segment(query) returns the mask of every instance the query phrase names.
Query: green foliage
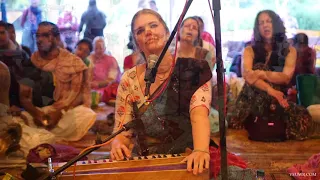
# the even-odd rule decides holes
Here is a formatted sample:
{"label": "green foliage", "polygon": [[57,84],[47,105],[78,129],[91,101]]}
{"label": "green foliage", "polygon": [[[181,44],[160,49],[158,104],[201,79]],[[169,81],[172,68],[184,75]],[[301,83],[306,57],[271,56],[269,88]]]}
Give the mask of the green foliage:
{"label": "green foliage", "polygon": [[[24,8],[28,7],[30,4],[30,0],[7,0],[6,2],[6,6],[8,10],[24,10]],[[40,4],[46,4],[46,0],[40,0]],[[58,5],[59,4],[60,4],[62,0],[56,0]]]}
{"label": "green foliage", "polygon": [[316,30],[320,30],[320,9],[319,11],[320,5],[320,1],[304,0],[306,1],[298,0],[293,0],[291,1],[296,1],[296,3],[290,3],[288,6],[290,14],[291,15],[294,17],[296,17],[299,25],[299,29]]}
{"label": "green foliage", "polygon": [[7,10],[8,9],[17,10],[22,9],[26,7],[30,4],[30,1],[28,0],[7,0],[6,3]]}
{"label": "green foliage", "polygon": [[[320,0],[289,0],[287,9],[290,15],[298,20],[299,29],[312,30],[320,30]],[[252,29],[255,17],[259,10],[268,9],[276,11],[276,0],[239,0],[239,6],[241,9],[241,15],[234,17],[240,22],[238,28],[241,30],[247,30]],[[259,3],[261,5],[260,9],[256,8]],[[229,28],[223,28],[222,31],[229,30]],[[283,0],[278,1],[282,4]],[[276,12],[279,13],[281,12]]]}

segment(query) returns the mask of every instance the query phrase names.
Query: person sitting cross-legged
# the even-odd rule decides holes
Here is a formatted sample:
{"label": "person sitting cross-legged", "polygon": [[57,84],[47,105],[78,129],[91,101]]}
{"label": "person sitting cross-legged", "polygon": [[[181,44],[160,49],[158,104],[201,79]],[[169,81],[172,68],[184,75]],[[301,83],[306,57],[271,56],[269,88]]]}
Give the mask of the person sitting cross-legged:
{"label": "person sitting cross-legged", "polygon": [[72,54],[66,50],[58,47],[57,42],[60,34],[56,25],[50,22],[45,21],[40,23],[36,35],[38,51],[33,54],[31,58],[32,65],[34,69],[33,73],[29,72],[29,76],[24,78],[20,82],[20,100],[22,105],[25,110],[21,116],[26,121],[19,121],[22,125],[23,130],[22,139],[20,144],[25,152],[41,143],[53,143],[61,140],[68,141],[78,141],[84,136],[94,123],[96,119],[96,114],[89,107],[84,104],[84,95],[86,86],[90,86],[85,79],[86,77],[84,74],[88,68],[84,62],[78,57]]}

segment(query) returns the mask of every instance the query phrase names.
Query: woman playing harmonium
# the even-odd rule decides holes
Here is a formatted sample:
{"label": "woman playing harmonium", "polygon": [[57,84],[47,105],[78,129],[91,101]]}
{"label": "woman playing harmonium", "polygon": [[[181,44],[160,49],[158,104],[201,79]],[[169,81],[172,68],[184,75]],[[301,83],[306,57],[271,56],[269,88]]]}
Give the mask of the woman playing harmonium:
{"label": "woman playing harmonium", "polygon": [[[151,86],[149,99],[155,99],[148,104],[144,95],[146,84],[144,80],[147,63],[139,65],[125,72],[122,77],[118,90],[115,113],[115,127],[114,131],[117,131],[120,125],[132,121],[137,113],[134,107],[136,104],[141,114],[141,119],[143,123],[144,136],[137,136],[142,138],[135,138],[138,132],[134,130],[117,135],[112,142],[111,147],[111,158],[117,160],[121,160],[126,157],[130,157],[134,153],[142,154],[147,149],[143,146],[145,143],[149,154],[163,154],[184,153],[188,148],[193,149],[192,153],[185,158],[188,171],[193,171],[194,174],[201,173],[205,168],[209,168],[209,163],[210,157],[209,152],[210,128],[208,116],[211,102],[211,89],[210,80],[212,76],[208,63],[203,60],[188,58],[178,58],[176,61],[171,53],[167,51],[158,68],[154,83]],[[170,35],[168,28],[164,21],[158,13],[148,9],[143,9],[136,13],[133,18],[131,24],[131,30],[136,47],[149,62],[149,55],[160,55]]]}

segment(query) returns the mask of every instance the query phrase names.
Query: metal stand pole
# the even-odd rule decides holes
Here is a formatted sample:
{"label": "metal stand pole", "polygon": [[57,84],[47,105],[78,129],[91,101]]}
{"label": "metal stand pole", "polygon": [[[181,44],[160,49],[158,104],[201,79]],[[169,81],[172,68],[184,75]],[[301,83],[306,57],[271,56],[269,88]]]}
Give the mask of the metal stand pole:
{"label": "metal stand pole", "polygon": [[215,29],[215,36],[216,50],[217,78],[218,95],[219,115],[219,122],[220,140],[221,162],[221,174],[222,180],[228,180],[227,161],[226,140],[225,114],[224,93],[224,74],[225,70],[223,64],[222,56],[221,39],[221,32],[220,17],[220,13],[221,7],[220,0],[213,0],[214,21]]}

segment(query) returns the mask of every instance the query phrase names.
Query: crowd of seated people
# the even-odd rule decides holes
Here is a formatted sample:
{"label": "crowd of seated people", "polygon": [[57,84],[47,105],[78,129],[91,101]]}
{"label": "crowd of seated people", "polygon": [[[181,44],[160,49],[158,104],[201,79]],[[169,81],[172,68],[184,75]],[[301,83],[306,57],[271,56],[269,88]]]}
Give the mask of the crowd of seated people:
{"label": "crowd of seated people", "polygon": [[[164,93],[151,104],[157,108],[157,114],[154,114],[154,107],[148,109],[141,119],[147,125],[146,134],[157,141],[148,145],[151,153],[165,153],[180,152],[186,148],[194,149],[191,155],[185,160],[189,162],[188,168],[190,171],[192,161],[198,165],[200,169],[194,169],[194,173],[203,172],[199,164],[208,163],[209,156],[209,117],[213,92],[212,83],[212,74],[215,63],[215,53],[214,42],[204,30],[202,18],[195,16],[187,17],[182,21],[178,35],[177,56],[174,60],[172,50],[167,51],[157,73],[155,82],[151,87],[149,96],[144,95],[146,86],[144,79],[148,56],[154,54],[159,55],[169,37],[169,30],[159,14],[151,10],[143,10],[138,12],[132,19],[130,41],[128,47],[134,52],[125,59],[124,74],[121,73],[117,60],[107,53],[105,38],[101,36],[95,37],[93,41],[86,38],[79,40],[71,52],[65,49],[61,40],[58,26],[50,22],[44,21],[40,23],[35,34],[37,50],[32,54],[19,45],[15,39],[14,27],[10,24],[0,21],[0,53],[1,57],[0,72],[7,72],[6,76],[0,77],[0,82],[10,82],[9,99],[2,99],[9,93],[0,91],[0,107],[5,107],[14,117],[9,116],[0,110],[1,116],[9,118],[11,123],[22,129],[19,139],[19,145],[26,155],[29,150],[42,143],[55,143],[61,141],[77,141],[83,138],[96,121],[96,114],[92,109],[92,94],[98,93],[101,97],[97,100],[115,106],[114,119],[111,124],[115,131],[122,123],[132,121],[134,113],[134,100],[139,108],[144,107],[147,101],[147,97],[152,97],[160,91]],[[300,74],[314,73],[314,52],[308,46],[308,40],[306,34],[297,34],[294,40],[294,47],[287,42],[283,23],[277,14],[270,10],[260,11],[255,20],[254,33],[252,41],[246,44],[234,67],[236,75],[243,80],[242,86],[234,100],[233,107],[229,107],[228,123],[231,128],[246,128],[258,119],[263,118],[275,105],[274,109],[281,109],[274,114],[286,121],[284,139],[304,140],[313,136],[316,130],[310,128],[316,125],[307,109],[288,101],[285,97],[290,86],[295,86],[295,77]],[[118,135],[112,143],[111,157],[118,160],[133,153],[141,153],[141,149],[132,149],[133,131]],[[184,67],[187,63],[196,73],[191,73],[194,80],[191,84],[187,79],[177,80],[177,74],[190,76],[186,72],[180,72],[178,67]],[[175,93],[183,93],[183,104],[177,104]],[[170,116],[172,120],[168,126],[162,118]],[[179,86],[184,85],[190,89],[180,92]],[[163,91],[161,87],[168,81],[168,88]],[[178,128],[170,131],[163,132],[165,128]],[[183,113],[178,115],[172,112],[176,110]],[[182,130],[171,124],[181,125]],[[165,139],[165,145],[158,143]],[[0,155],[5,151],[0,148]],[[0,136],[0,143],[4,142]],[[12,51],[16,53],[5,54]]]}
{"label": "crowd of seated people", "polygon": [[[31,59],[21,58],[26,56],[14,56],[11,58],[4,58],[0,59],[9,67],[11,77],[10,92],[10,107],[14,106],[23,110],[14,117],[15,122],[20,124],[22,128],[22,134],[20,142],[21,149],[27,154],[28,150],[42,143],[53,143],[59,140],[72,141],[78,141],[84,136],[94,123],[97,115],[90,109],[90,102],[85,102],[90,99],[91,91],[86,89],[90,88],[89,75],[86,75],[88,68],[82,59],[62,48],[58,46],[60,39],[60,33],[57,26],[52,23],[44,21],[40,23],[36,33],[36,39],[38,51],[32,54]],[[4,50],[13,49],[17,51],[13,43],[9,38],[7,24],[1,21],[0,26],[3,36],[3,46]]]}

